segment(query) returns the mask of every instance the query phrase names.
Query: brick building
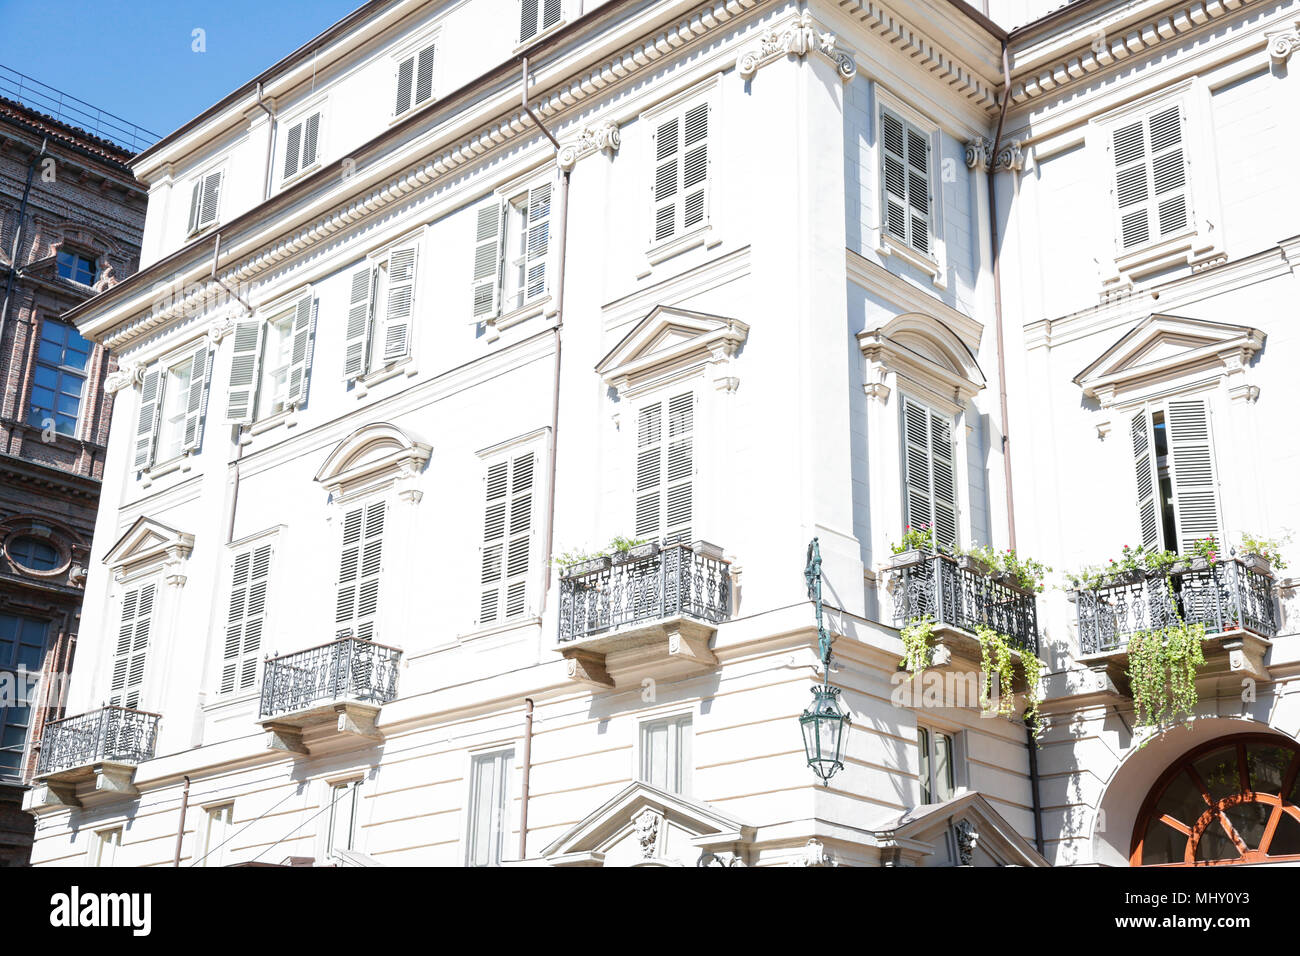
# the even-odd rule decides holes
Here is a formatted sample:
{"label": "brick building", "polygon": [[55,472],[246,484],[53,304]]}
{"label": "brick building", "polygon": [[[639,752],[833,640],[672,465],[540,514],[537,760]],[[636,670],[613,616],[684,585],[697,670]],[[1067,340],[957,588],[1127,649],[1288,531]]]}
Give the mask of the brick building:
{"label": "brick building", "polygon": [[0,98],[0,543],[0,866],[26,864],[33,835],[33,819],[21,811],[21,795],[30,776],[42,725],[62,714],[62,676],[69,672],[74,651],[113,401],[104,383],[116,364],[104,347],[89,342],[59,316],[137,269],[147,195],[126,166],[133,151],[10,99]]}

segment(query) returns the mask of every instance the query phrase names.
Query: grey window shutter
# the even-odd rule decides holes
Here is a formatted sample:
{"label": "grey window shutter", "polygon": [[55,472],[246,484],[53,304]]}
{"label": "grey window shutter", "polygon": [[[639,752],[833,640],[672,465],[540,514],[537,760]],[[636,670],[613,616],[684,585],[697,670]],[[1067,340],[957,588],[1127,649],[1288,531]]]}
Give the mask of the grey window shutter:
{"label": "grey window shutter", "polygon": [[503,212],[501,202],[495,198],[478,209],[476,229],[472,292],[473,304],[473,318],[476,323],[497,316],[499,309],[503,250],[502,243],[502,224]]}
{"label": "grey window shutter", "polygon": [[346,327],[344,376],[349,380],[365,373],[367,368],[371,322],[371,301],[374,275],[372,267],[367,263],[353,272],[351,279],[351,287]]}
{"label": "grey window shutter", "polygon": [[195,450],[201,445],[203,422],[206,410],[206,382],[210,358],[206,344],[197,348],[193,355],[190,385],[187,400],[184,436],[184,449]]}
{"label": "grey window shutter", "polygon": [[350,510],[345,514],[336,598],[336,626],[340,632],[348,630],[357,638],[372,640],[375,635],[375,620],[378,610],[386,505],[381,500]]}
{"label": "grey window shutter", "polygon": [[881,144],[882,166],[881,179],[883,195],[883,227],[890,236],[906,243],[908,239],[908,215],[905,124],[900,118],[887,111],[881,111]]}
{"label": "grey window shutter", "polygon": [[1180,106],[1176,105],[1153,113],[1147,122],[1151,152],[1152,190],[1156,225],[1162,237],[1178,232],[1188,224],[1190,208],[1183,131],[1185,119]]}
{"label": "grey window shutter", "polygon": [[662,529],[661,512],[662,472],[663,402],[642,406],[638,413],[637,428],[637,457],[636,461],[634,534],[638,538],[659,539]]}
{"label": "grey window shutter", "polygon": [[202,194],[199,211],[197,225],[200,229],[216,221],[218,209],[220,191],[223,177],[223,173],[219,171],[208,174],[202,181]]}
{"label": "grey window shutter", "polygon": [[950,550],[958,545],[958,505],[955,446],[952,420],[920,403],[905,396],[903,402],[903,447],[905,523],[918,530],[929,524],[936,544]]}
{"label": "grey window shutter", "polygon": [[934,536],[936,543],[950,549],[955,549],[958,541],[955,454],[951,420],[932,411],[930,415],[931,423],[931,445],[932,479],[934,494]]}
{"label": "grey window shutter", "polygon": [[683,131],[683,141],[684,157],[682,169],[682,224],[684,229],[689,229],[704,222],[707,212],[707,192],[709,177],[709,151],[708,136],[710,107],[706,102],[688,109],[684,114]]}
{"label": "grey window shutter", "polygon": [[225,420],[226,424],[244,424],[252,421],[255,408],[265,323],[261,320],[236,322],[234,333],[234,346],[228,387]]}
{"label": "grey window shutter", "polygon": [[542,30],[548,29],[556,24],[560,21],[562,6],[561,0],[543,0]]}
{"label": "grey window shutter", "polygon": [[692,536],[694,460],[694,393],[685,393],[672,397],[667,401],[668,421],[664,482],[664,539],[667,543],[689,542]]}
{"label": "grey window shutter", "polygon": [[1130,429],[1136,481],[1139,527],[1143,545],[1149,548],[1159,548],[1161,544],[1161,531],[1160,510],[1157,499],[1159,487],[1151,415],[1149,411],[1144,409],[1132,418]]}
{"label": "grey window shutter", "polygon": [[394,110],[394,115],[399,116],[408,111],[412,105],[412,96],[415,68],[415,56],[404,59],[398,64],[396,78],[396,98]]}
{"label": "grey window shutter", "polygon": [[303,137],[301,159],[301,168],[306,169],[315,163],[317,156],[319,140],[319,129],[321,117],[319,113],[314,113],[305,120],[303,126]]}
{"label": "grey window shutter", "polygon": [[903,455],[905,494],[905,523],[918,530],[927,525],[934,527],[931,489],[928,409],[905,397],[903,401],[903,430],[904,444]]}
{"label": "grey window shutter", "polygon": [[526,247],[525,282],[525,301],[541,297],[546,291],[546,271],[549,252],[549,223],[551,211],[551,185],[547,183],[530,189],[528,200],[528,231]]}
{"label": "grey window shutter", "polygon": [[918,251],[928,255],[930,251],[929,186],[929,138],[909,125],[907,129],[907,197],[909,212],[909,244]]}
{"label": "grey window shutter", "polygon": [[1174,499],[1174,512],[1179,552],[1187,553],[1196,540],[1212,536],[1222,542],[1222,528],[1219,507],[1215,456],[1213,450],[1209,411],[1204,399],[1172,400],[1167,403],[1166,421],[1169,443],[1170,473]]}
{"label": "grey window shutter", "polygon": [[154,447],[159,415],[159,387],[162,370],[160,365],[156,364],[144,374],[135,445],[134,468],[141,469],[148,468],[153,462]]}
{"label": "grey window shutter", "polygon": [[542,0],[521,0],[520,43],[526,42],[538,33],[539,13],[539,5]]}
{"label": "grey window shutter", "polygon": [[388,256],[388,278],[383,331],[383,344],[382,359],[385,363],[408,355],[415,294],[417,247],[412,245],[393,249]]}
{"label": "grey window shutter", "polygon": [[138,709],[145,676],[155,594],[155,585],[151,583],[127,591],[123,597],[118,637],[110,678],[109,705],[133,709]]}
{"label": "grey window shutter", "polygon": [[1177,233],[1190,223],[1191,210],[1184,128],[1187,120],[1179,104],[1174,104],[1155,111],[1145,118],[1132,121],[1113,130],[1110,146],[1115,178],[1114,196],[1119,220],[1119,244],[1122,250],[1133,248],[1152,240]]}
{"label": "grey window shutter", "polygon": [[420,51],[416,59],[414,98],[415,106],[431,100],[433,92],[434,67],[436,48],[431,45]]}
{"label": "grey window shutter", "polygon": [[655,157],[654,179],[652,185],[654,216],[652,231],[652,241],[663,241],[678,233],[680,185],[680,166],[681,124],[679,118],[675,117],[660,124],[653,135],[653,149]]}
{"label": "grey window shutter", "polygon": [[196,231],[199,227],[203,183],[203,179],[196,179],[193,184],[188,222],[187,232],[192,233]]}
{"label": "grey window shutter", "polygon": [[243,551],[234,560],[219,692],[224,695],[250,689],[256,685],[267,603],[272,551],[270,543]]}
{"label": "grey window shutter", "polygon": [[292,125],[287,133],[286,140],[283,173],[283,178],[287,179],[295,174],[299,167],[303,126],[302,122]]}
{"label": "grey window shutter", "polygon": [[297,304],[295,310],[291,359],[287,397],[287,403],[296,408],[305,404],[308,390],[313,347],[316,315],[316,305],[312,296],[304,296]]}
{"label": "grey window shutter", "polygon": [[480,599],[478,624],[494,624],[502,615],[501,591],[505,573],[505,556],[508,531],[510,488],[509,461],[498,461],[488,466],[485,484],[484,528],[480,556]]}

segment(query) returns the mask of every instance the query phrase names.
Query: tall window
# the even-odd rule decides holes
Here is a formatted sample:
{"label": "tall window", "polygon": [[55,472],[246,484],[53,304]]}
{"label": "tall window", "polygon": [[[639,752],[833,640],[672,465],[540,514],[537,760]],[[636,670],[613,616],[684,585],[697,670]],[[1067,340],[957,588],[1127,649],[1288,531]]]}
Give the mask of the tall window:
{"label": "tall window", "polygon": [[484,529],[481,557],[479,624],[487,624],[521,616],[527,611],[527,591],[532,542],[532,521],[535,462],[535,452],[527,452],[489,464],[485,481]]}
{"label": "tall window", "polygon": [[958,542],[955,450],[952,419],[906,396],[902,404],[904,446],[903,451],[903,467],[905,483],[905,522],[916,530],[930,525],[936,543],[946,548],[955,548]]}
{"label": "tall window", "polygon": [[466,861],[468,866],[498,866],[502,860],[507,829],[506,814],[509,803],[510,774],[514,760],[513,748],[493,753],[476,755],[472,758],[470,787]]}
{"label": "tall window", "polygon": [[314,299],[310,293],[281,308],[276,309],[264,322],[260,317],[236,323],[227,398],[225,421],[229,424],[243,424],[264,419],[305,403],[310,369],[311,345],[315,321]]}
{"label": "tall window", "polygon": [[[48,623],[11,614],[0,614],[0,682],[12,688],[29,686],[29,681],[19,681],[20,670],[30,676],[41,670]],[[23,758],[30,725],[30,707],[28,701],[20,698],[9,699],[9,695],[0,695],[0,777],[21,775]]]}
{"label": "tall window", "polygon": [[552,203],[552,187],[549,181],[516,192],[508,198],[491,200],[478,208],[473,273],[473,318],[481,322],[520,308],[545,296],[548,288],[547,271]]}
{"label": "tall window", "polygon": [[880,138],[883,229],[887,235],[928,256],[932,254],[930,178],[930,139],[929,134],[890,110],[882,109],[880,116],[881,134]]}
{"label": "tall window", "polygon": [[524,43],[560,22],[562,11],[562,0],[520,0],[521,17],[519,42]]}
{"label": "tall window", "polygon": [[954,735],[918,726],[919,778],[922,804],[939,803],[951,799],[956,790],[957,754]]}
{"label": "tall window", "polygon": [[639,780],[670,793],[689,795],[692,764],[691,747],[692,719],[689,714],[666,719],[644,722],[641,727]]}
{"label": "tall window", "polygon": [[123,830],[120,826],[111,829],[96,831],[93,837],[90,865],[96,867],[113,867],[122,841]]}
{"label": "tall window", "polygon": [[320,112],[315,112],[289,126],[285,137],[285,148],[281,179],[287,180],[301,172],[310,169],[317,162],[321,116]]}
{"label": "tall window", "polygon": [[46,319],[42,323],[28,417],[29,424],[43,428],[53,426],[57,432],[69,435],[75,434],[86,377],[85,372],[92,346],[72,325]]}
{"label": "tall window", "polygon": [[97,278],[98,270],[96,262],[93,258],[69,251],[60,250],[57,255],[56,262],[57,274],[61,277],[88,286],[92,286]]}
{"label": "tall window", "polygon": [[135,445],[134,468],[147,469],[156,463],[168,461],[200,447],[206,406],[206,388],[210,363],[207,347],[205,343],[183,358],[163,363],[157,363],[146,371],[143,381]]}
{"label": "tall window", "polygon": [[193,383],[194,359],[190,357],[167,369],[163,386],[163,396],[157,454],[159,460],[166,461],[179,456],[184,448],[184,438],[190,391]]}
{"label": "tall window", "polygon": [[156,589],[156,584],[150,583],[126,590],[123,596],[118,637],[112,661],[109,701],[111,705],[134,709],[139,707],[144,684]]}
{"label": "tall window", "polygon": [[273,546],[269,542],[240,551],[233,560],[230,597],[227,607],[227,619],[219,693],[225,695],[246,691],[256,687],[267,604]]}
{"label": "tall window", "polygon": [[188,234],[194,234],[217,222],[221,188],[223,180],[223,171],[217,170],[198,177],[193,181],[191,189],[191,199],[188,224]]}
{"label": "tall window", "polygon": [[693,504],[695,395],[688,392],[643,406],[638,410],[635,488],[635,536],[639,538],[662,539],[665,543],[690,542],[692,534]]}
{"label": "tall window", "polygon": [[336,597],[336,631],[341,636],[345,634],[367,640],[374,640],[380,592],[380,580],[383,564],[383,542],[386,513],[386,502],[379,501],[348,509],[345,513]]}
{"label": "tall window", "polygon": [[655,119],[652,147],[654,161],[651,189],[653,199],[651,238],[654,243],[664,242],[707,223],[710,175],[710,105],[705,102],[691,105],[676,113]]}
{"label": "tall window", "polygon": [[416,289],[417,246],[413,241],[392,248],[381,258],[354,271],[351,280],[349,307],[346,325],[344,377],[350,381],[409,355]]}
{"label": "tall window", "polygon": [[417,51],[397,61],[395,76],[395,93],[394,116],[400,116],[415,107],[430,101],[434,93],[434,70],[436,47],[432,41]]}
{"label": "tall window", "polygon": [[1186,119],[1181,104],[1164,106],[1115,127],[1111,135],[1110,146],[1114,175],[1114,195],[1118,226],[1118,246],[1125,251],[1182,231],[1191,220],[1184,130]]}
{"label": "tall window", "polygon": [[223,866],[227,855],[229,838],[233,832],[233,802],[208,809],[204,837],[204,850],[199,865],[207,867],[216,867]]}
{"label": "tall window", "polygon": [[1212,536],[1222,539],[1222,527],[1218,499],[1217,470],[1212,440],[1208,403],[1202,399],[1176,399],[1142,409],[1131,421],[1130,428],[1136,480],[1139,527],[1144,545],[1187,553],[1196,540]]}
{"label": "tall window", "polygon": [[338,850],[354,850],[356,842],[361,780],[356,780],[331,786],[330,791],[331,802],[328,823],[326,852],[327,856]]}

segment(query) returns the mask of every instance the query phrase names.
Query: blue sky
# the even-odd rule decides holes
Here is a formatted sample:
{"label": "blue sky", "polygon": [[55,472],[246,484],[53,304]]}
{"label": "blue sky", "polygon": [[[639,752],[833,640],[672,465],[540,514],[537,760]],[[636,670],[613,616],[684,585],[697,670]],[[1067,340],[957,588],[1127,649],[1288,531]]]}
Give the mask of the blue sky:
{"label": "blue sky", "polygon": [[[362,0],[173,0],[108,0],[96,4],[83,0],[0,0],[0,64],[61,90],[160,135],[166,135],[361,5]],[[206,52],[193,52],[193,30],[204,29]]]}

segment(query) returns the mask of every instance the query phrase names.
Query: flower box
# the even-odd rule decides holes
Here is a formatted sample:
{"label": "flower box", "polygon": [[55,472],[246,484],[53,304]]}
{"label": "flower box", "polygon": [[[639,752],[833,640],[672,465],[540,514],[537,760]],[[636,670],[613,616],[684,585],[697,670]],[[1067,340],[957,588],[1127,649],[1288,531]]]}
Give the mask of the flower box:
{"label": "flower box", "polygon": [[609,555],[602,555],[565,567],[562,573],[562,577],[573,577],[606,570],[610,567],[611,559]]}
{"label": "flower box", "polygon": [[1244,554],[1241,559],[1242,562],[1247,569],[1267,576],[1272,577],[1272,571],[1271,564],[1268,559],[1256,554]]}
{"label": "flower box", "polygon": [[612,562],[616,565],[620,565],[650,558],[656,556],[660,550],[658,542],[649,542],[631,548],[625,551],[615,551],[611,557]]}
{"label": "flower box", "polygon": [[919,549],[910,549],[891,556],[886,566],[889,570],[899,570],[918,565],[922,563],[931,556],[930,552]]}

